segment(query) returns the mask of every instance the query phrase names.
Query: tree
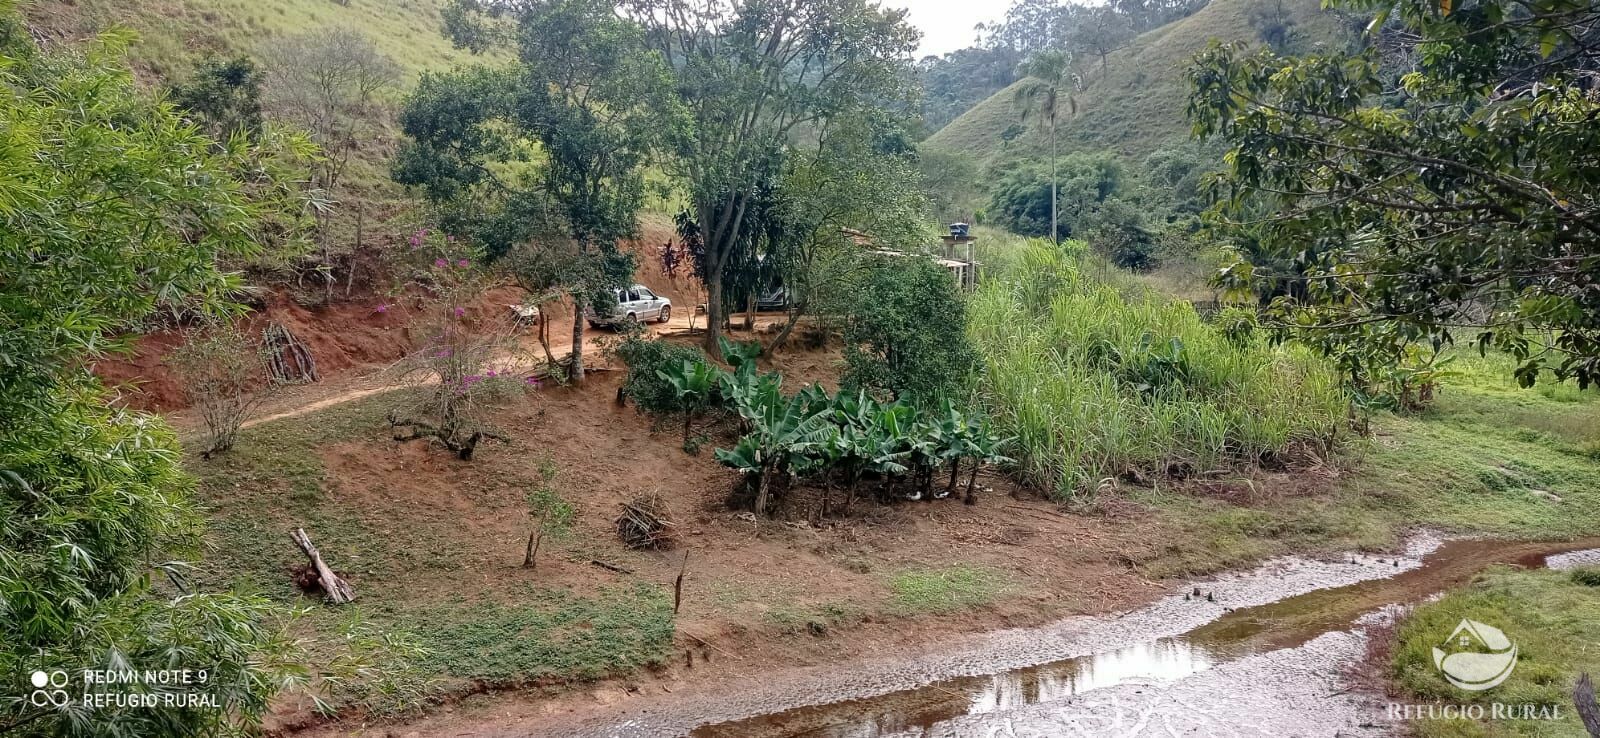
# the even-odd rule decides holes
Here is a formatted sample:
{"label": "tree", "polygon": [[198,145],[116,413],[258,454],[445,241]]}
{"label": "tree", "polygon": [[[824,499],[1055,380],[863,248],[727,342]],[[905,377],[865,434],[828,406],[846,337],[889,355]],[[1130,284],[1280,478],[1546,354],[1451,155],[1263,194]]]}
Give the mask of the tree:
{"label": "tree", "polygon": [[1037,114],[1047,129],[1050,141],[1050,235],[1053,242],[1060,243],[1057,185],[1057,127],[1060,99],[1064,92],[1070,115],[1075,114],[1076,103],[1070,92],[1079,86],[1080,81],[1072,71],[1070,55],[1057,50],[1048,50],[1039,53],[1025,64],[1021,71],[1029,84],[1016,92],[1017,103],[1021,106],[1024,122],[1029,115]]}
{"label": "tree", "polygon": [[[400,68],[360,32],[341,27],[285,37],[265,46],[262,54],[267,69],[266,103],[275,115],[307,130],[323,151],[312,177],[316,186],[335,199],[352,155],[378,133],[381,117],[379,109],[383,94],[398,84]],[[315,209],[322,255],[320,270],[324,279],[324,300],[330,300],[335,274],[327,220],[331,207]]]}
{"label": "tree", "polygon": [[[1276,326],[1345,359],[1344,367],[1358,386],[1377,369],[1400,361],[1414,343],[1438,349],[1468,330],[1478,347],[1503,349],[1521,360],[1514,375],[1526,387],[1544,371],[1587,385],[1600,377],[1600,294],[1591,287],[1600,259],[1600,162],[1579,154],[1600,148],[1600,100],[1589,94],[1600,49],[1600,10],[1582,0],[1488,1],[1460,7],[1423,0],[1404,0],[1384,7],[1370,26],[1379,43],[1351,53],[1292,58],[1216,44],[1198,57],[1189,74],[1193,89],[1189,107],[1197,133],[1231,144],[1215,219],[1225,229],[1249,234],[1267,258],[1238,262],[1223,275],[1223,283],[1237,292],[1264,281],[1288,281],[1294,294],[1275,299]],[[1383,66],[1384,45],[1414,45],[1414,68],[1397,76]],[[1356,10],[1379,6],[1352,1]]]}
{"label": "tree", "polygon": [[[198,520],[176,439],[159,418],[112,406],[86,366],[159,310],[225,316],[239,280],[217,269],[218,259],[247,258],[256,248],[257,213],[230,172],[236,164],[166,107],[141,97],[121,56],[132,36],[113,32],[91,42],[85,53],[47,54],[38,50],[9,3],[0,3],[0,129],[7,133],[0,161],[0,390],[0,628],[0,672],[20,679],[35,671],[66,671],[73,695],[101,689],[72,681],[82,669],[205,667],[216,706],[84,707],[76,703],[58,706],[21,699],[0,702],[0,733],[35,735],[195,735],[221,733],[257,722],[288,673],[281,664],[289,642],[265,621],[277,610],[260,598],[191,591],[178,558],[198,553]],[[158,572],[177,583],[172,590],[151,584]],[[191,685],[151,688],[168,694]]]}
{"label": "tree", "polygon": [[767,242],[780,247],[763,255],[781,281],[790,304],[788,322],[772,342],[773,350],[783,347],[801,317],[809,313],[820,302],[839,302],[840,296],[825,293],[851,289],[861,265],[862,248],[846,233],[846,229],[869,233],[876,243],[895,248],[913,248],[926,243],[928,200],[919,187],[915,153],[901,137],[903,130],[880,114],[841,117],[830,125],[815,150],[793,154],[779,190],[783,211],[780,235]]}
{"label": "tree", "polygon": [[1108,58],[1110,53],[1126,47],[1136,34],[1130,18],[1112,7],[1085,8],[1083,16],[1073,30],[1069,46],[1075,50],[1091,53],[1100,58],[1103,77],[1109,74]]}
{"label": "tree", "polygon": [[929,402],[959,394],[977,370],[978,356],[965,335],[965,304],[950,273],[931,259],[915,255],[879,257],[866,272],[853,301],[844,311],[845,371],[842,380],[844,385],[886,391],[897,397],[912,397]]}
{"label": "tree", "polygon": [[185,82],[171,86],[168,95],[173,104],[186,111],[186,117],[202,127],[211,138],[222,142],[237,131],[253,137],[259,135],[263,126],[261,95],[263,73],[248,57],[240,56],[230,59],[207,58],[200,63]]}
{"label": "tree", "polygon": [[919,34],[904,21],[904,11],[883,9],[865,0],[714,0],[705,3],[682,0],[629,0],[621,5],[626,14],[645,29],[644,40],[663,58],[674,77],[671,86],[688,115],[687,124],[673,135],[669,168],[685,189],[704,245],[708,319],[704,347],[715,350],[724,319],[723,290],[724,268],[741,258],[740,248],[750,245],[747,216],[763,179],[768,178],[786,153],[807,147],[805,142],[842,115],[866,109],[909,105],[912,95],[908,61]]}
{"label": "tree", "polygon": [[[669,78],[660,58],[645,52],[639,27],[617,16],[612,5],[598,0],[557,0],[516,5],[514,32],[487,15],[495,10],[469,0],[454,5],[447,28],[457,45],[478,50],[514,43],[517,61],[503,68],[478,70],[427,78],[408,102],[403,124],[413,140],[396,160],[396,178],[403,183],[425,185],[434,202],[452,212],[445,221],[447,229],[475,223],[492,258],[535,236],[562,229],[576,246],[576,258],[562,260],[558,270],[518,276],[521,282],[549,287],[558,283],[570,294],[574,307],[572,351],[568,374],[573,381],[582,381],[585,308],[602,309],[612,289],[627,285],[633,262],[616,248],[616,240],[634,235],[644,190],[640,170],[658,140],[673,129],[677,115],[668,96]],[[506,180],[495,169],[530,159],[534,142],[541,155],[537,171]],[[494,190],[488,203],[475,191],[480,184]],[[554,223],[543,212],[549,204],[561,216]]]}
{"label": "tree", "polygon": [[538,551],[547,536],[552,538],[565,537],[570,533],[575,517],[575,506],[563,499],[552,489],[551,484],[556,474],[555,466],[548,460],[543,460],[539,465],[540,484],[528,494],[529,513],[534,525],[528,537],[522,566],[532,569],[536,568]]}

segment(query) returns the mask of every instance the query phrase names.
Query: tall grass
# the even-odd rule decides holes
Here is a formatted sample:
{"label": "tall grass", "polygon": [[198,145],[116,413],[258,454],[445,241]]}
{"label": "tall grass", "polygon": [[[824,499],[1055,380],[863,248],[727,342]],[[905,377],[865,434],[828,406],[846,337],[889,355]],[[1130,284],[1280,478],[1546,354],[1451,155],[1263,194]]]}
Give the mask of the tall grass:
{"label": "tall grass", "polygon": [[1188,303],[1172,302],[1140,287],[1116,287],[1093,279],[1082,270],[1082,246],[1034,241],[1020,248],[1007,268],[990,278],[971,299],[969,329],[987,364],[981,395],[1000,429],[1018,438],[1014,455],[1026,480],[1061,497],[1093,490],[1103,478],[1130,475],[1152,478],[1199,473],[1241,465],[1282,463],[1308,451],[1326,449],[1343,420],[1347,402],[1335,376],[1307,353],[1292,347],[1269,347],[1254,340],[1236,344],[1200,319]]}

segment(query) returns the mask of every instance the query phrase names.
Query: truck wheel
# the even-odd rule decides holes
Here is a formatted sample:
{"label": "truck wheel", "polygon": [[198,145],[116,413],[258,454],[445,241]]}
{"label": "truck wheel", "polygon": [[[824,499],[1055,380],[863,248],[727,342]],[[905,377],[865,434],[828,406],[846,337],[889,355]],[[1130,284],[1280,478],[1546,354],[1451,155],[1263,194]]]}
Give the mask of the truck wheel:
{"label": "truck wheel", "polygon": [[671,314],[671,305],[666,305],[661,308],[658,319],[658,322],[665,324],[669,322]]}

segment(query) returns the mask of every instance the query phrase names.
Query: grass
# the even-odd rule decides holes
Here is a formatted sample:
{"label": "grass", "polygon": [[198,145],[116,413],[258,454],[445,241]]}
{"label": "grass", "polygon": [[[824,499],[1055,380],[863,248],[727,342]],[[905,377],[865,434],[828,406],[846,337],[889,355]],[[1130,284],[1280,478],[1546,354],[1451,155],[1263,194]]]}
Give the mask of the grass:
{"label": "grass", "polygon": [[[304,558],[286,534],[293,527],[305,527],[327,560],[357,586],[358,601],[352,608],[313,607],[295,626],[316,659],[343,658],[349,619],[357,616],[365,629],[418,644],[423,654],[409,663],[389,665],[401,677],[340,687],[337,704],[356,705],[378,714],[402,713],[443,689],[460,689],[469,684],[498,687],[593,679],[624,674],[661,662],[670,651],[674,625],[670,592],[651,584],[617,585],[580,592],[561,586],[542,586],[507,576],[520,556],[519,541],[509,541],[503,558],[460,543],[479,535],[452,506],[366,499],[346,492],[322,459],[330,446],[367,440],[385,441],[385,411],[408,400],[403,391],[364,398],[299,417],[271,422],[242,431],[237,448],[212,460],[189,459],[210,524],[207,551],[198,578],[206,588],[232,587],[262,593],[290,607],[313,603],[293,588],[287,569]],[[528,488],[535,481],[515,467],[497,470],[487,481],[464,476],[445,494],[477,509],[523,516],[527,512],[494,492]]]}
{"label": "grass", "polygon": [[467,52],[455,50],[441,32],[440,9],[446,4],[441,0],[350,0],[344,3],[329,0],[109,0],[37,0],[22,7],[30,21],[73,37],[87,36],[115,24],[137,30],[141,39],[130,49],[135,66],[149,78],[180,79],[203,56],[249,54],[265,39],[331,27],[344,27],[362,32],[402,68],[409,86],[423,71],[447,68],[470,58]]}
{"label": "grass", "polygon": [[[1600,589],[1580,583],[1570,572],[1499,569],[1489,571],[1471,584],[1418,607],[1398,626],[1389,676],[1408,700],[1454,704],[1527,704],[1558,707],[1562,721],[1520,720],[1419,720],[1411,725],[1415,734],[1424,738],[1479,736],[1584,736],[1584,731],[1573,710],[1570,693],[1580,671],[1600,672],[1600,641],[1594,637],[1600,630]],[[1433,665],[1432,649],[1442,644],[1464,617],[1500,628],[1516,646],[1518,654],[1514,671],[1501,685],[1484,691],[1471,692],[1454,688]]]}
{"label": "grass", "polygon": [[892,594],[892,609],[901,614],[945,614],[979,607],[994,601],[1005,589],[1006,580],[1001,573],[982,567],[958,565],[941,568],[903,570],[894,574],[889,584]]}
{"label": "grass", "polygon": [[1140,289],[1121,290],[1080,275],[1081,264],[1072,246],[1056,248],[1042,241],[1023,246],[1012,274],[989,280],[971,301],[969,329],[987,364],[981,392],[1002,433],[1017,439],[1014,449],[1023,479],[1062,498],[1093,491],[1103,479],[1127,476],[1158,478],[1176,470],[1189,474],[1272,460],[1326,444],[1344,418],[1345,398],[1332,374],[1301,351],[1235,344],[1201,320],[1188,304],[1171,301]]}
{"label": "grass", "polygon": [[514,602],[462,599],[426,606],[395,609],[396,620],[415,633],[428,652],[419,665],[430,671],[493,686],[521,685],[544,680],[599,679],[662,663],[670,653],[674,629],[671,596],[661,587],[640,584],[605,589],[595,596],[580,596],[568,591],[528,587],[517,594]]}

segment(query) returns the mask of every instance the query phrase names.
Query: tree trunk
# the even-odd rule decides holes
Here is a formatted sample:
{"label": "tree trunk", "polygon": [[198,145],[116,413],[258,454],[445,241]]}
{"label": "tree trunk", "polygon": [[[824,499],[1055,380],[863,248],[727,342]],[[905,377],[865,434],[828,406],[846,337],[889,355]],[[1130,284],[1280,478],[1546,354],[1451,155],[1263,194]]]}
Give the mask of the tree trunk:
{"label": "tree trunk", "polygon": [[1050,113],[1051,163],[1051,234],[1053,243],[1059,245],[1060,241],[1058,225],[1057,158],[1056,112],[1052,109]]}
{"label": "tree trunk", "polygon": [[975,494],[975,483],[978,472],[982,464],[978,459],[974,459],[971,469],[964,500],[965,505],[976,505]]}
{"label": "tree trunk", "polygon": [[539,341],[549,364],[553,371],[556,366],[556,362],[550,349],[549,340],[549,313],[541,306],[538,319],[539,323],[537,328]]}
{"label": "tree trunk", "polygon": [[706,328],[702,345],[705,351],[713,357],[718,356],[719,344],[723,321],[721,274],[715,272],[706,274]]}
{"label": "tree trunk", "polygon": [[844,505],[844,512],[848,514],[855,499],[857,492],[861,475],[859,468],[852,470],[846,499]]}
{"label": "tree trunk", "polygon": [[584,377],[584,369],[582,361],[585,315],[583,298],[577,293],[573,293],[574,312],[572,333],[571,362],[569,373],[569,380],[575,383],[581,383]]}
{"label": "tree trunk", "polygon": [[364,220],[363,210],[358,207],[356,211],[356,227],[355,240],[350,263],[348,268],[344,296],[347,300],[349,298],[353,287],[353,282],[356,270],[356,260],[362,249]]}
{"label": "tree trunk", "polygon": [[690,439],[692,416],[692,412],[685,410],[684,414],[683,435],[683,444],[686,448]]}
{"label": "tree trunk", "polygon": [[747,297],[744,325],[745,331],[753,331],[755,324],[755,318],[757,302],[757,298],[753,290]]}
{"label": "tree trunk", "polygon": [[292,539],[307,557],[317,574],[328,601],[334,604],[344,604],[353,601],[355,596],[351,585],[334,573],[324,560],[303,529],[298,528],[290,533]]}
{"label": "tree trunk", "polygon": [[771,467],[763,467],[758,486],[758,490],[755,505],[755,513],[761,517],[765,517],[769,494],[770,483]]}
{"label": "tree trunk", "polygon": [[950,467],[950,474],[946,490],[947,495],[953,493],[957,483],[960,464],[960,457],[952,459]]}
{"label": "tree trunk", "polygon": [[805,300],[791,307],[786,325],[774,340],[770,350],[775,352],[783,348],[805,309]]}

